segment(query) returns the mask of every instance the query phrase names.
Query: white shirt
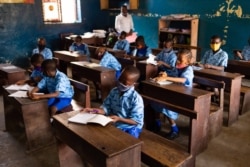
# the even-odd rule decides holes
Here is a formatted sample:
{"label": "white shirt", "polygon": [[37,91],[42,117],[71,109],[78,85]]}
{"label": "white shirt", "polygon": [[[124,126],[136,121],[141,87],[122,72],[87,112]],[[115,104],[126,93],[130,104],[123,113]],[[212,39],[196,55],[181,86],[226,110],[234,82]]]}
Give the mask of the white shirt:
{"label": "white shirt", "polygon": [[131,29],[134,30],[134,26],[132,18],[133,17],[129,14],[127,14],[127,17],[126,17],[121,14],[120,14],[116,16],[115,21],[115,28],[119,34],[120,33],[123,31],[126,31],[124,32],[129,33]]}

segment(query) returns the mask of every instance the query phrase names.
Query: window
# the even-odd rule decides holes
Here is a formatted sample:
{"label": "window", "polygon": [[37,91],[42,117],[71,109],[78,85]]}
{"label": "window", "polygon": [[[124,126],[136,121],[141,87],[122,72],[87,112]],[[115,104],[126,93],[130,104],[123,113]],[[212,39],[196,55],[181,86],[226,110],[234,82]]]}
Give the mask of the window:
{"label": "window", "polygon": [[81,16],[81,9],[80,0],[42,0],[43,12],[43,21],[46,23],[79,23],[82,21]]}

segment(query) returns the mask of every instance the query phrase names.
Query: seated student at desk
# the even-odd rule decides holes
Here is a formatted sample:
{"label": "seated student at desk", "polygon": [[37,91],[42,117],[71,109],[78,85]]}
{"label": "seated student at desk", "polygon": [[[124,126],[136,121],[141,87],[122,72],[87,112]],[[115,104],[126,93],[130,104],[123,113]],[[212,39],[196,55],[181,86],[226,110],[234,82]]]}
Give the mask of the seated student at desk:
{"label": "seated student at desk", "polygon": [[69,46],[69,51],[73,52],[76,51],[80,54],[82,55],[86,55],[88,58],[88,62],[90,59],[90,53],[88,47],[88,45],[84,43],[82,43],[82,38],[79,34],[77,37],[76,35],[75,42],[74,41],[70,47]]}
{"label": "seated student at desk", "polygon": [[[177,61],[175,69],[176,73],[175,77],[171,77],[166,75],[163,77],[157,77],[153,79],[156,81],[164,81],[166,80],[178,83],[181,83],[186,86],[191,87],[192,87],[193,79],[194,75],[193,70],[194,69],[190,66],[192,55],[190,50],[185,49],[178,52]],[[166,137],[171,140],[172,140],[178,137],[179,135],[179,129],[175,122],[175,121],[178,117],[178,113],[172,111],[157,103],[152,103],[152,105],[151,105],[154,110],[162,113],[166,116],[171,126],[171,130],[167,135]],[[158,122],[160,121],[156,120],[156,122],[157,126],[159,124]]]}
{"label": "seated student at desk", "polygon": [[130,50],[130,44],[126,39],[126,37],[127,35],[125,31],[122,31],[119,37],[118,41],[116,41],[115,46],[114,44],[113,50],[123,50],[127,53],[125,54],[129,54]]}
{"label": "seated student at desk", "polygon": [[40,81],[43,77],[43,73],[41,67],[42,63],[44,60],[44,58],[42,54],[37,53],[33,55],[32,56],[30,60],[31,63],[34,68],[30,76],[30,79],[26,80],[21,80],[15,83],[18,85],[22,85],[26,83],[33,86],[37,85],[38,81],[39,83]]}
{"label": "seated student at desk", "polygon": [[221,38],[217,35],[215,35],[211,37],[210,44],[211,49],[205,52],[204,56],[202,57],[201,62],[197,65],[203,68],[224,71],[224,68],[227,67],[228,58],[228,54],[220,48],[221,46]]}
{"label": "seated student at desk", "polygon": [[250,61],[250,36],[248,40],[248,45],[244,46],[243,50],[241,51],[243,52],[236,51],[235,53],[236,59],[244,60],[249,61]]}
{"label": "seated student at desk", "polygon": [[[28,93],[28,96],[32,99],[41,99],[48,98],[48,104],[51,116],[55,115],[57,112],[70,105],[74,92],[69,80],[67,76],[63,73],[57,70],[55,61],[48,59],[49,60],[45,60],[42,64],[42,68],[44,75],[43,79],[42,79],[34,89]],[[46,93],[44,94],[35,94],[39,92]]]}
{"label": "seated student at desk", "polygon": [[160,71],[164,71],[166,72],[168,76],[173,76],[173,68],[175,67],[176,63],[177,57],[173,49],[173,41],[172,39],[168,39],[164,41],[164,47],[162,51],[157,55],[156,56],[155,60],[157,61],[158,69],[159,73]]}
{"label": "seated student at desk", "polygon": [[137,59],[147,59],[152,52],[151,48],[149,48],[146,44],[143,36],[138,36],[136,39],[135,43],[136,47],[132,52],[132,56],[133,56]]}
{"label": "seated student at desk", "polygon": [[45,38],[38,38],[37,43],[37,48],[33,49],[32,54],[32,55],[38,53],[42,54],[44,56],[44,60],[48,59],[52,59],[52,57],[53,55],[51,50],[50,49],[46,47],[46,42]]}
{"label": "seated student at desk", "polygon": [[84,111],[93,113],[102,114],[110,116],[113,120],[115,126],[125,132],[126,132],[135,137],[138,138],[142,130],[143,125],[144,113],[144,104],[142,98],[139,94],[134,88],[134,85],[139,78],[140,74],[139,70],[133,66],[126,66],[120,76],[117,83],[117,87],[112,89],[107,97],[104,101],[100,108],[85,108]]}

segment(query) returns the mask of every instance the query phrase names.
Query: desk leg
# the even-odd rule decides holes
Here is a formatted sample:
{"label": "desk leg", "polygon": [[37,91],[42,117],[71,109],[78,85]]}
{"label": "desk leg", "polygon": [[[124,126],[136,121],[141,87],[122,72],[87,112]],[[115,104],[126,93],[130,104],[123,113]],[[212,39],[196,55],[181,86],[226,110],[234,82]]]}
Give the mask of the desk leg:
{"label": "desk leg", "polygon": [[241,82],[241,78],[237,78],[233,80],[232,79],[231,86],[231,91],[229,97],[229,106],[228,119],[227,126],[229,126],[231,125],[238,120],[239,111],[240,103],[240,92]]}

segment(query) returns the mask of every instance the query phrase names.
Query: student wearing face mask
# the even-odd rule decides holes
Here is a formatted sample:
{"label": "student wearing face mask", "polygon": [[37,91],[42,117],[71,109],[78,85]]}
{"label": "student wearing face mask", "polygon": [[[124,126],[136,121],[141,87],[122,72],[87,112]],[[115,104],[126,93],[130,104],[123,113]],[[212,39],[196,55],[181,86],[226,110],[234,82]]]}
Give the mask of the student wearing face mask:
{"label": "student wearing face mask", "polygon": [[121,12],[120,14],[116,16],[115,21],[115,27],[116,31],[120,34],[123,30],[124,31],[126,32],[128,36],[131,35],[132,35],[134,28],[133,20],[131,15],[129,14],[128,13],[127,6],[125,5],[124,4],[121,8]]}
{"label": "student wearing face mask", "polygon": [[248,45],[244,46],[243,50],[241,51],[243,52],[236,51],[235,54],[236,59],[244,60],[249,61],[250,61],[250,36],[248,40]]}
{"label": "student wearing face mask", "polygon": [[227,67],[228,59],[228,54],[220,48],[221,46],[221,42],[222,42],[220,37],[216,35],[215,35],[211,37],[210,43],[210,47],[211,49],[205,52],[205,53],[201,60],[200,64],[197,64],[201,67],[208,69],[212,69],[217,70],[224,71],[224,68]]}
{"label": "student wearing face mask", "polygon": [[144,113],[144,104],[142,98],[138,92],[134,89],[134,85],[139,78],[140,74],[139,70],[133,66],[126,66],[122,72],[117,82],[117,87],[112,89],[107,97],[104,101],[100,108],[86,108],[82,111],[93,113],[106,115],[113,119],[114,125],[118,128],[127,133],[128,133],[136,138],[138,138],[142,130],[143,125]]}
{"label": "student wearing face mask", "polygon": [[53,57],[52,51],[48,48],[46,46],[46,42],[45,38],[38,38],[37,43],[37,48],[33,49],[32,54],[32,55],[38,53],[43,55],[45,61],[47,59],[52,59],[52,55]]}
{"label": "student wearing face mask", "polygon": [[162,51],[157,55],[155,60],[157,61],[158,69],[159,72],[165,72],[169,75],[167,76],[172,76],[173,68],[174,68],[176,63],[177,57],[173,49],[173,41],[172,39],[168,39],[164,41],[164,47]]}

